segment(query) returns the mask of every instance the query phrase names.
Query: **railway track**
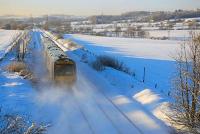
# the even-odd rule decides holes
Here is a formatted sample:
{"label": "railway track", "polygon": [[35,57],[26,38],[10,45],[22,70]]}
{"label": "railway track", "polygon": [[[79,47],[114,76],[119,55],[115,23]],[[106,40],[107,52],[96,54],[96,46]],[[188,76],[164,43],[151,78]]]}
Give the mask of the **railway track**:
{"label": "railway track", "polygon": [[[130,120],[128,116],[123,113],[123,111],[121,111],[121,109],[115,104],[114,104],[112,100],[108,97],[107,96],[104,92],[98,89],[97,89],[99,93],[100,93],[114,106],[121,114],[122,115],[130,122],[133,127],[135,127],[140,134],[144,134],[143,133],[140,129],[141,128],[137,127],[137,125]],[[100,106],[97,101],[96,99],[95,99],[97,103],[98,106],[100,107]],[[105,110],[104,113],[106,113]],[[112,123],[114,124],[113,121]],[[117,127],[116,128],[117,130]]]}
{"label": "railway track", "polygon": [[[88,99],[94,101],[93,104],[97,106],[95,107],[101,111],[101,112],[105,117],[111,124],[116,131],[117,134],[129,134],[127,133],[143,134],[143,132],[124,114],[123,111],[120,110],[117,105],[112,102],[112,100],[105,95],[100,89],[88,87],[88,89],[86,85],[86,88],[77,88],[73,89],[73,92],[82,92],[80,93],[86,94],[86,97],[90,98]],[[126,129],[120,127],[122,127],[121,124],[118,123],[121,121],[123,121],[124,124],[126,124]],[[73,96],[78,100],[76,100],[79,106],[81,102],[80,100],[78,101],[79,98],[76,97],[76,95]],[[110,111],[106,108],[108,107],[113,107],[111,108],[112,110]],[[112,113],[113,115],[112,111],[113,112],[118,116],[113,116]],[[87,90],[95,90],[94,92]],[[118,122],[116,118],[120,118],[120,120],[118,120]],[[129,128],[129,132],[128,133],[127,128]],[[87,94],[88,92],[89,96]],[[78,90],[80,91],[75,91]],[[80,109],[81,111],[81,106]],[[83,113],[84,115],[84,110]],[[73,93],[75,94],[77,93]],[[87,101],[86,102],[87,104]],[[92,128],[92,125],[91,126]],[[132,129],[133,128],[135,129]]]}
{"label": "railway track", "polygon": [[[85,64],[83,63],[79,63],[80,59],[75,55],[71,53],[72,54],[68,54],[70,58],[72,58],[77,64],[77,76],[79,76],[77,82],[79,86],[73,90],[74,102],[78,107],[77,111],[78,110],[87,124],[89,129],[90,129],[91,133],[99,133],[109,132],[108,127],[109,128],[114,131],[109,133],[111,133],[124,134],[122,133],[128,134],[128,133],[132,134],[132,133],[136,134],[137,133],[139,134],[160,132],[167,133],[162,131],[168,130],[167,129],[163,123],[161,122],[149,112],[144,110],[138,102],[133,101],[131,104],[124,107],[115,102],[115,99],[114,99],[102,89],[107,89],[106,84],[102,86],[98,84],[98,78],[93,80],[93,79],[87,77],[88,74],[91,74],[90,70],[86,69],[88,68],[81,64]],[[93,111],[96,115],[97,116],[102,117],[99,119],[105,123],[102,123],[98,122],[98,118],[93,115],[89,115],[94,113],[92,113],[86,108],[89,108],[92,107]],[[82,100],[77,95],[76,97],[76,92],[81,92],[84,96],[85,94],[86,98]],[[90,86],[84,85],[84,81],[90,82]],[[53,37],[48,37],[57,45],[58,43],[51,38]],[[104,125],[105,126],[101,126],[100,125],[101,129],[97,128],[98,124]],[[133,110],[133,113],[129,113],[129,110]],[[143,119],[139,120],[140,116],[145,118]],[[81,79],[80,76],[85,76]],[[59,44],[58,47],[63,45]],[[66,49],[62,50],[66,52]],[[84,69],[88,70],[84,72]],[[137,114],[139,114],[139,117],[137,117]],[[133,114],[136,112],[136,115]],[[83,75],[80,73],[84,73]],[[108,87],[112,89],[112,88],[108,86]]]}
{"label": "railway track", "polygon": [[92,134],[95,134],[95,132],[92,126],[92,123],[91,125],[85,113],[81,108],[80,102],[78,100],[74,94],[73,95],[73,99],[78,108],[78,109],[86,122],[88,126],[88,127],[90,130]]}
{"label": "railway track", "polygon": [[[123,120],[127,120],[125,122],[132,126],[133,127],[135,132],[133,133],[143,134],[142,130],[133,122],[127,116],[116,104],[114,104],[112,100],[108,97],[106,95],[104,92],[98,89],[95,91],[97,91],[96,94],[101,94],[101,97],[103,97],[104,103],[106,102],[113,106],[113,110],[114,108],[116,112],[117,111],[118,116],[120,113],[123,119]],[[98,109],[99,109],[104,116],[111,124],[114,129],[115,127],[116,133],[121,134],[126,133],[122,131],[124,130],[120,130],[119,125],[115,125],[117,124],[116,120],[113,119],[108,111],[104,108],[103,109],[102,103],[103,102],[99,101],[99,97],[98,97],[94,94],[93,94],[89,97],[91,97],[91,100],[93,100]],[[80,104],[81,103],[83,103],[78,99],[74,92],[74,101],[78,107],[78,108],[80,112],[84,118],[88,125],[88,126],[93,134],[96,133],[92,125],[89,121],[86,113],[83,109]],[[81,90],[85,89],[83,90],[85,91],[81,91],[83,94],[83,92],[86,91],[85,93],[89,92],[87,91],[86,90],[88,89],[84,88],[81,88]],[[51,38],[53,37],[49,37],[54,43],[55,41]],[[115,116],[114,118],[116,118]]]}

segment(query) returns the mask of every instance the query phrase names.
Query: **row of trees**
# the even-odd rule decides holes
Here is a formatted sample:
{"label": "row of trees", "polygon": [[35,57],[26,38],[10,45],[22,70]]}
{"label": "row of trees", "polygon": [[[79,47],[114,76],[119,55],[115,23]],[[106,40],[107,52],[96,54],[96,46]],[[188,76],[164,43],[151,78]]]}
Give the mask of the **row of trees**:
{"label": "row of trees", "polygon": [[2,29],[11,30],[24,30],[28,28],[30,26],[27,24],[18,23],[14,22],[10,22],[12,23],[8,23],[4,25],[1,27]]}
{"label": "row of trees", "polygon": [[119,21],[121,20],[126,21],[133,20],[135,22],[148,22],[152,21],[152,20],[156,22],[158,21],[162,21],[172,19],[189,18],[191,18],[200,17],[200,9],[195,9],[197,10],[177,10],[169,12],[170,11],[157,11],[153,12],[145,11],[136,11],[124,13],[120,15],[103,15],[92,16],[87,19],[91,20],[94,24],[111,23],[114,21]]}
{"label": "row of trees", "polygon": [[107,36],[109,33],[114,35],[117,37],[130,37],[128,38],[140,37],[142,38],[150,36],[148,35],[150,34],[146,31],[142,30],[142,27],[140,26],[136,27],[132,26],[127,27],[126,29],[122,29],[122,28],[118,26],[114,26],[116,27],[111,31],[106,30],[106,29],[103,31],[99,32],[95,32],[94,28],[90,27],[84,27],[76,28],[72,30],[75,33],[83,33],[96,35],[103,36]]}

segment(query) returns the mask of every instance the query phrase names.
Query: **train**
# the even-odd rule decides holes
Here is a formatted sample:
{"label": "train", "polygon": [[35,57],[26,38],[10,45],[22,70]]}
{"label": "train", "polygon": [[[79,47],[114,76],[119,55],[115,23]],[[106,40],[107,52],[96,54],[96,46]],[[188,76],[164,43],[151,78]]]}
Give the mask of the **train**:
{"label": "train", "polygon": [[43,35],[42,41],[43,39],[44,51],[43,49],[44,54],[44,58],[46,63],[45,63],[49,74],[49,78],[57,84],[65,84],[72,85],[75,83],[76,79],[76,63],[66,55],[66,53],[54,43],[51,39],[46,36]]}

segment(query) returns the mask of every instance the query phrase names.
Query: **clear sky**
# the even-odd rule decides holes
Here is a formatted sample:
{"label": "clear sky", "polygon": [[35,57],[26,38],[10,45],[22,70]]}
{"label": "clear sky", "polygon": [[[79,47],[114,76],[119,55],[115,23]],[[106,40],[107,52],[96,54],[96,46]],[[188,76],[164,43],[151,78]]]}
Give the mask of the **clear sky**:
{"label": "clear sky", "polygon": [[0,15],[25,15],[27,16],[31,14],[34,15],[55,14],[79,15],[85,15],[83,16],[102,14],[100,13],[107,14],[112,14],[114,15],[123,13],[127,11],[145,10],[146,11],[166,10],[185,9],[193,9],[200,8],[200,0],[0,0]]}

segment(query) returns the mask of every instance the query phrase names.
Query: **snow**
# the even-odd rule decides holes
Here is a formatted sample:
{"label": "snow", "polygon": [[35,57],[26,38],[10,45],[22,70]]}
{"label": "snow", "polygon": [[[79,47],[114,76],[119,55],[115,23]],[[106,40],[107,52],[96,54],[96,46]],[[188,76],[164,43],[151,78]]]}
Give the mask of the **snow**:
{"label": "snow", "polygon": [[160,96],[156,94],[155,94],[149,89],[144,89],[144,90],[140,92],[135,95],[134,94],[134,98],[142,104],[149,104],[154,102],[158,100],[160,100]]}
{"label": "snow", "polygon": [[[112,85],[102,76],[102,74],[97,72],[93,70],[88,66],[81,62],[80,61],[80,57],[76,55],[76,53],[80,54],[82,49],[75,51],[77,50],[71,52],[67,51],[68,55],[74,59],[77,65],[77,74],[78,78],[77,83],[73,89],[76,99],[81,110],[87,119],[89,125],[95,133],[107,133],[109,130],[109,133],[116,133],[116,128],[123,133],[168,133],[168,128],[158,119],[150,112],[146,110],[142,105],[135,100],[124,94],[121,94],[119,88]],[[111,113],[116,113],[118,116],[116,116]],[[117,118],[119,115],[122,119]],[[106,75],[106,72],[101,72]],[[128,129],[128,126],[133,126]],[[126,74],[124,78],[128,77]],[[129,125],[122,124],[124,123],[129,124]],[[65,45],[61,47],[65,47],[66,43]],[[119,71],[115,73],[120,73]],[[101,124],[106,124],[105,126]],[[124,130],[128,130],[128,132]],[[115,127],[120,126],[122,127]]]}
{"label": "snow", "polygon": [[13,82],[9,83],[6,83],[1,86],[8,87],[14,87],[20,85],[24,84],[23,83],[17,82]]}
{"label": "snow", "polygon": [[[103,95],[104,96],[105,94],[107,101],[108,101],[116,105],[115,107],[122,112],[125,116],[127,118],[132,122],[135,124],[136,128],[137,128],[144,133],[167,133],[167,127],[153,115],[149,112],[144,110],[144,109],[140,104],[126,96],[119,93],[118,91],[119,91],[117,87],[111,86],[109,82],[105,79],[103,79],[101,75],[97,72],[91,69],[83,63],[80,63],[75,55],[71,55],[73,56],[78,64],[78,68],[80,68],[82,75],[79,76],[88,76],[88,77],[84,80],[87,80],[91,82],[96,84],[89,87],[93,87],[91,91],[91,88],[82,88],[82,90],[85,89],[89,90],[89,92],[97,90],[97,93],[93,93],[94,96],[98,95],[101,102],[104,97],[100,97]],[[89,74],[90,74],[89,77],[88,74]]]}
{"label": "snow", "polygon": [[[70,39],[82,46],[85,47],[72,52],[81,59],[85,56],[85,63],[89,64],[94,60],[96,56],[101,55],[107,55],[113,57],[118,60],[123,62],[130,70],[135,72],[135,77],[116,70],[111,68],[107,68],[101,72],[98,72],[98,74],[105,78],[115,89],[111,90],[111,88],[105,92],[111,94],[116,93],[114,103],[118,104],[124,110],[133,108],[138,107],[142,107],[146,110],[153,114],[155,117],[165,121],[166,124],[170,124],[166,121],[165,111],[167,111],[168,109],[168,104],[170,101],[171,90],[172,86],[173,86],[171,82],[175,72],[176,72],[176,63],[173,58],[176,57],[177,52],[180,48],[182,41],[162,40],[140,39],[117,38],[111,37],[101,37],[85,35],[65,35],[65,39]],[[133,122],[138,122],[138,117],[146,119],[146,115],[142,112],[134,112],[127,114],[131,119],[134,117]],[[143,82],[144,66],[146,71],[145,74],[146,74],[144,84]],[[150,119],[149,121],[140,124],[150,123],[154,127],[153,122],[152,124]],[[129,104],[133,103],[133,107]],[[106,89],[103,86],[102,89]],[[137,101],[139,104],[135,104]],[[139,106],[140,103],[143,106]],[[128,107],[124,107],[125,104]],[[136,109],[132,111],[137,111]],[[137,117],[133,115],[138,115]],[[166,109],[163,111],[161,110]]]}
{"label": "snow", "polygon": [[[95,58],[93,54],[102,54],[106,53],[128,61],[132,58],[131,51],[129,51],[129,56],[125,55],[125,50],[118,52],[116,48],[111,51],[107,52],[107,43],[103,49],[100,48],[96,50],[90,42],[85,41],[82,45],[80,40],[73,38],[76,41],[92,52],[85,52],[83,48],[78,47],[78,50],[69,51],[66,48],[65,43],[62,47],[66,52],[77,64],[77,83],[72,87],[59,87],[53,86],[46,81],[46,71],[42,55],[43,46],[41,40],[41,33],[38,29],[31,32],[32,40],[27,50],[32,50],[25,59],[39,81],[39,86],[33,86],[29,80],[26,80],[14,73],[5,72],[4,68],[15,59],[16,54],[12,52],[7,55],[0,64],[1,67],[0,72],[0,101],[4,112],[8,112],[22,114],[28,116],[28,118],[38,123],[48,123],[52,124],[48,131],[49,134],[84,133],[94,133],[98,134],[105,133],[113,134],[118,133],[129,134],[146,133],[153,134],[157,133],[161,134],[170,133],[170,129],[159,119],[155,115],[161,115],[160,111],[161,107],[152,108],[153,112],[149,110],[148,105],[152,106],[152,103],[159,102],[155,104],[162,104],[160,98],[160,94],[155,95],[155,90],[152,90],[152,85],[148,86],[148,83],[142,83],[131,76],[111,68],[107,68],[101,72],[96,71],[86,64],[82,62],[80,56],[85,53],[89,56],[88,61]],[[139,80],[140,77],[139,66],[146,64],[142,58],[133,58],[133,64],[131,62],[127,62],[129,67],[135,71]],[[135,61],[138,61],[138,69],[133,66]],[[143,103],[145,96],[150,98]],[[110,48],[114,47],[114,44],[111,44]],[[150,76],[147,80],[151,78],[158,78]],[[165,60],[163,62],[171,62],[171,61]],[[163,60],[158,60],[160,64]],[[162,75],[157,77],[162,79]],[[158,65],[152,62],[150,66],[153,64]],[[72,35],[68,36],[72,39]],[[166,64],[161,64],[162,66]],[[144,88],[145,90],[141,92]]]}
{"label": "snow", "polygon": [[[124,75],[117,73],[119,72],[113,71],[108,69],[102,72],[105,77],[112,83],[118,86],[130,88],[130,87],[139,85],[137,84],[143,80],[144,66],[146,71],[145,84],[143,87],[148,87],[153,88],[157,87],[159,92],[164,92],[165,95],[168,95],[171,87],[171,79],[176,70],[176,64],[173,58],[177,53],[182,42],[178,41],[159,40],[141,39],[135,39],[103,37],[99,37],[83,35],[69,35],[65,37],[73,40],[77,43],[85,47],[85,49],[93,54],[89,54],[81,50],[74,52],[80,56],[86,54],[89,61],[92,61],[92,55],[108,55],[117,59],[122,62],[132,71],[136,74],[134,81],[131,76]],[[120,75],[120,77],[116,76]]]}
{"label": "snow", "polygon": [[20,32],[21,31],[13,30],[0,30],[0,59],[8,52],[11,46],[10,45],[12,44],[10,44],[13,40]]}
{"label": "snow", "polygon": [[[192,37],[190,35],[191,30],[151,30],[153,31],[149,31],[150,37],[168,37],[173,40],[187,40]],[[200,30],[193,30],[193,32],[200,33]]]}
{"label": "snow", "polygon": [[[127,57],[143,58],[148,59],[171,60],[173,60],[173,57],[176,53],[179,48],[180,44],[182,43],[181,41],[161,40],[142,39],[128,38],[122,38],[106,37],[102,37],[85,35],[81,35],[75,34],[72,38],[78,39],[77,43],[84,45],[88,50],[93,52],[97,54],[100,54],[105,52],[108,53],[122,54],[126,54]],[[91,47],[88,46],[93,46]]]}

